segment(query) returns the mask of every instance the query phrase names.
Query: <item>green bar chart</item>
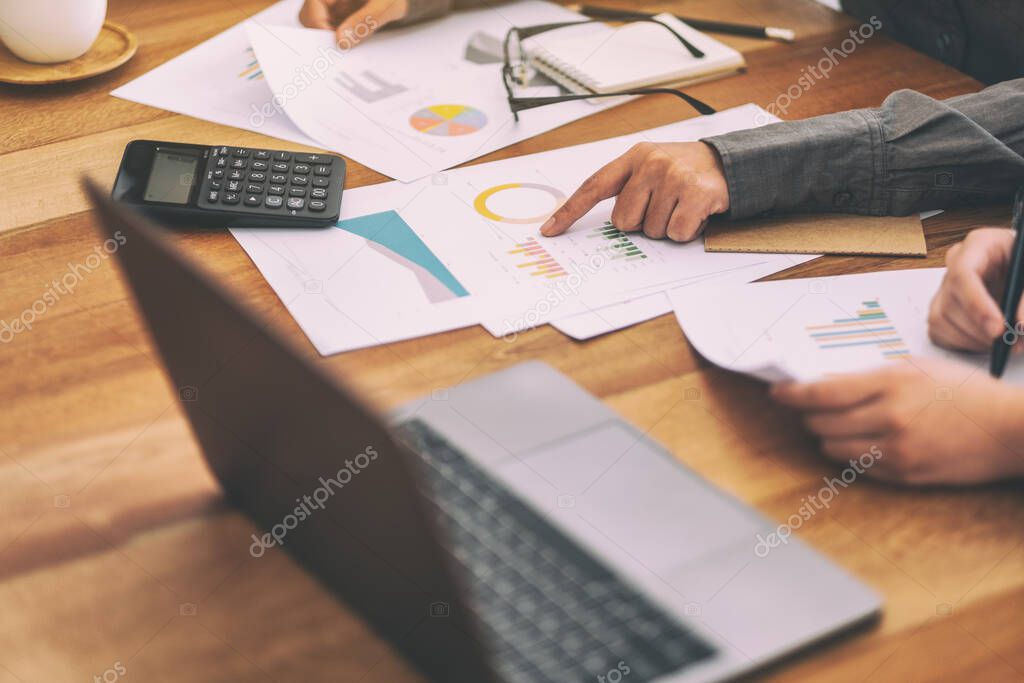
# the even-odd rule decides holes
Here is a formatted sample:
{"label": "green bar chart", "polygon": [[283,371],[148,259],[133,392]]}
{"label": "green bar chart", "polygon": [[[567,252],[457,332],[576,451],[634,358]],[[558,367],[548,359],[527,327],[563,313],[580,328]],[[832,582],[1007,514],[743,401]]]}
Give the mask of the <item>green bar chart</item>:
{"label": "green bar chart", "polygon": [[593,230],[586,236],[591,239],[603,240],[607,242],[601,246],[600,251],[613,260],[637,261],[647,259],[647,255],[639,247],[627,234],[619,230],[609,222]]}

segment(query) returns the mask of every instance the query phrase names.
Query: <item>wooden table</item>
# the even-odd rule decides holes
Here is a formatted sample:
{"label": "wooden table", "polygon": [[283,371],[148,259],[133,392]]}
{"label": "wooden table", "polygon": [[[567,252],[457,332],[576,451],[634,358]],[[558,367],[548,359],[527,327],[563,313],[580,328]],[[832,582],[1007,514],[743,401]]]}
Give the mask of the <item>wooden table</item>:
{"label": "wooden table", "polygon": [[[111,263],[105,262],[41,315],[32,329],[0,347],[0,682],[81,680],[194,681],[408,681],[418,677],[285,555],[274,551],[255,561],[247,552],[252,524],[225,505],[200,456]],[[1024,551],[1021,547],[1024,511],[1018,486],[996,486],[966,491],[909,491],[863,481],[800,529],[802,538],[885,594],[885,616],[878,626],[778,665],[766,677],[781,680],[1007,680],[1024,678]],[[545,326],[507,344],[475,328],[318,360],[384,407],[528,359],[541,359],[564,371],[717,485],[777,519],[784,519],[831,473],[794,416],[772,405],[761,385],[711,368],[695,356],[671,316],[585,343],[575,343]],[[77,180],[85,172],[109,183],[126,140],[142,137],[299,148],[283,142],[111,98],[108,91],[266,6],[268,0],[111,0],[110,18],[130,26],[140,39],[140,52],[126,67],[106,77],[64,87],[0,88],[0,320],[17,317],[73,264],[82,263],[99,242]],[[795,27],[801,40],[789,46],[744,39],[731,40],[748,54],[749,74],[691,88],[693,94],[721,109],[751,101],[767,105],[821,55],[822,46],[838,46],[852,22],[807,0],[681,0],[661,4],[689,14]],[[877,35],[791,106],[792,119],[879,103],[890,90],[910,86],[939,98],[976,90],[977,82]],[[183,237],[186,246],[266,317],[315,356],[284,308],[230,236],[210,234]],[[654,98],[622,106],[487,156],[491,160],[637,131],[690,115],[675,104]],[[798,269],[817,274],[941,263],[944,248],[974,225],[1006,221],[1006,210],[952,212],[926,222],[930,256],[923,260],[824,258]],[[374,171],[351,163],[350,186],[382,181]]]}

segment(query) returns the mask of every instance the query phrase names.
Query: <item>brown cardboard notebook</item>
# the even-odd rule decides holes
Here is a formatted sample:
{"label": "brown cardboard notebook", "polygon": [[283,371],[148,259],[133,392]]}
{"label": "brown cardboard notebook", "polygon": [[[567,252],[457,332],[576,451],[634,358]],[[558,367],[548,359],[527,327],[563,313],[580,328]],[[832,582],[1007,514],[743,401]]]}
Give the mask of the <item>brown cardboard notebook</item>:
{"label": "brown cardboard notebook", "polygon": [[735,221],[713,220],[706,229],[705,248],[707,252],[746,252],[926,256],[926,247],[921,219],[916,215],[902,217],[878,217],[835,214],[797,215]]}

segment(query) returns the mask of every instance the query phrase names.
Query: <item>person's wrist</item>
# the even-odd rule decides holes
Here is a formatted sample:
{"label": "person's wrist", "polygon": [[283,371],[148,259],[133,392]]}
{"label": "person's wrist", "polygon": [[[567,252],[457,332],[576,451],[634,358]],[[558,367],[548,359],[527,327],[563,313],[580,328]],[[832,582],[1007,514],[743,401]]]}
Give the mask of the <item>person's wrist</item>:
{"label": "person's wrist", "polygon": [[704,149],[709,159],[709,165],[712,170],[710,174],[714,203],[712,213],[718,214],[728,212],[730,205],[729,185],[722,159],[716,147],[701,140],[699,143]]}
{"label": "person's wrist", "polygon": [[721,183],[725,209],[720,213],[727,214],[731,218],[744,218],[753,213],[747,210],[741,196],[736,193],[743,181],[741,169],[737,169],[736,163],[727,144],[716,137],[701,139],[702,145],[709,149],[713,157],[718,179]]}

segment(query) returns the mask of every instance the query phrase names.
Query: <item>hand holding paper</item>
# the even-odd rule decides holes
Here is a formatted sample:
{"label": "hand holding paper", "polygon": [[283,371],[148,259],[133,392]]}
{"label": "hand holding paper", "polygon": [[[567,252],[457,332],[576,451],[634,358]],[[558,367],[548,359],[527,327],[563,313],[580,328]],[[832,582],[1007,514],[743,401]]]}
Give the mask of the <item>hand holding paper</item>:
{"label": "hand holding paper", "polygon": [[305,0],[298,18],[305,27],[334,30],[339,45],[353,47],[385,25],[403,18],[409,13],[409,0]]}
{"label": "hand holding paper", "polygon": [[[928,305],[945,273],[944,269],[923,269],[740,285],[707,292],[700,284],[669,293],[678,318],[693,346],[715,364],[774,382],[773,398],[803,413],[808,429],[821,438],[823,453],[845,463],[869,451],[875,455],[869,474],[886,480],[917,484],[972,483],[1024,475],[1024,459],[1008,446],[1022,442],[1021,418],[1024,408],[1024,374],[1024,365],[1011,362],[1002,383],[988,376],[984,356],[948,352],[928,340]],[[949,273],[941,290],[961,277]]]}
{"label": "hand holding paper", "polygon": [[963,381],[964,367],[954,360],[924,359],[890,365],[871,372],[833,377],[811,384],[782,383],[772,387],[773,398],[804,413],[806,426],[821,439],[822,453],[844,464],[868,451],[877,455],[868,475],[905,484],[977,483],[1024,475],[1024,459],[1008,445],[1021,443],[1020,415],[1024,415],[1024,392],[992,378],[984,371],[973,372]]}

